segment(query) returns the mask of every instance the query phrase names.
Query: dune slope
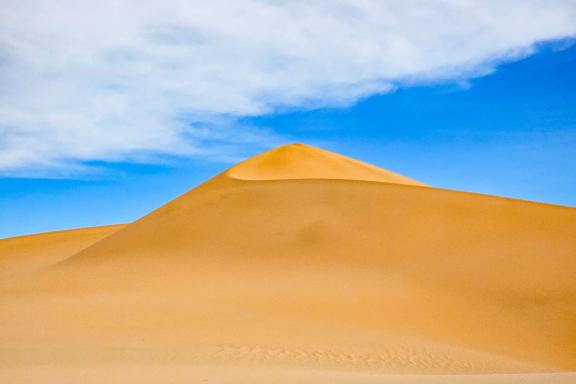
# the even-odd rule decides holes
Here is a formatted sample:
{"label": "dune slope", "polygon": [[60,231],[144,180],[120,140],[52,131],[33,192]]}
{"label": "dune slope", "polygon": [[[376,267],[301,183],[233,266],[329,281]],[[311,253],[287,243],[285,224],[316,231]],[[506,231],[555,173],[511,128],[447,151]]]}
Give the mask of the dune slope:
{"label": "dune slope", "polygon": [[0,356],[0,366],[13,369],[38,365],[111,366],[234,367],[302,367],[354,372],[427,374],[470,373],[554,372],[576,370],[576,236],[576,209],[432,188],[390,172],[306,146],[286,146],[245,161],[121,230],[59,263],[16,282],[0,284],[0,345],[8,352]]}
{"label": "dune slope", "polygon": [[0,279],[19,275],[25,273],[30,273],[61,261],[69,257],[109,235],[121,229],[125,225],[112,225],[108,226],[92,227],[37,234],[5,239],[0,239]]}

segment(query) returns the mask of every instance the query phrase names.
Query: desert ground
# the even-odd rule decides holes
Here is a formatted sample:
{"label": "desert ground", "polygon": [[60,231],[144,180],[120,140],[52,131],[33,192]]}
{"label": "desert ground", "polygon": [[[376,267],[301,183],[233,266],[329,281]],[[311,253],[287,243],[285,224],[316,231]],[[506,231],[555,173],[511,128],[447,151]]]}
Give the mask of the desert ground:
{"label": "desert ground", "polygon": [[5,383],[427,383],[526,383],[576,383],[576,254],[576,208],[436,188],[356,160],[310,146],[293,144],[271,150],[238,164],[131,224],[55,232],[0,240],[0,382]]}

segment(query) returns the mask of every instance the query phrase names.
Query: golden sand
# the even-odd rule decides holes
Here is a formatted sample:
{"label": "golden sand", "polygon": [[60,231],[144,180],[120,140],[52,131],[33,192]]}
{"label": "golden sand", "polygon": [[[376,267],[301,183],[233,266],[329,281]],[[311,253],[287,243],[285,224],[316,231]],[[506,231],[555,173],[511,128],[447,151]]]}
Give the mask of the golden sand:
{"label": "golden sand", "polygon": [[11,278],[0,278],[0,382],[86,382],[375,383],[566,383],[575,382],[576,357],[576,209],[434,188],[377,167],[308,146],[290,144],[245,161],[128,226],[62,232],[0,241],[0,273],[10,270]]}
{"label": "golden sand", "polygon": [[121,229],[124,225],[111,225],[109,226],[92,227],[31,235],[4,239],[0,239],[0,279],[11,277],[33,272],[59,262],[84,249],[107,236]]}

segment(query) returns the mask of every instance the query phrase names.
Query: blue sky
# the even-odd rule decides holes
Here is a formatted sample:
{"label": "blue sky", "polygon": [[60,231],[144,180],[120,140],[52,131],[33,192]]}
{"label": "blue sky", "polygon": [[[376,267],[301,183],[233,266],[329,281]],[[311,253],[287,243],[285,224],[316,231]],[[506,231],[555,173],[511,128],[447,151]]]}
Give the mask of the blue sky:
{"label": "blue sky", "polygon": [[[576,46],[561,50],[546,48],[539,53],[523,60],[501,66],[494,74],[472,80],[466,87],[456,83],[410,88],[366,99],[351,107],[321,109],[304,112],[288,112],[247,119],[246,123],[270,129],[299,141],[321,146],[398,172],[438,187],[491,194],[571,206],[576,206],[576,61]],[[86,226],[130,222],[204,181],[232,164],[225,162],[194,158],[157,165],[126,163],[109,163],[107,172],[61,179],[39,178],[0,178],[0,236],[6,237],[30,233]]]}
{"label": "blue sky", "polygon": [[79,227],[131,222],[228,167],[234,162],[282,144],[301,141],[366,161],[439,187],[572,206],[576,206],[576,99],[576,2],[572,0],[446,0],[439,1],[371,0],[339,0],[331,2],[248,0],[101,0],[97,2],[19,0],[6,2],[0,12],[0,237]]}

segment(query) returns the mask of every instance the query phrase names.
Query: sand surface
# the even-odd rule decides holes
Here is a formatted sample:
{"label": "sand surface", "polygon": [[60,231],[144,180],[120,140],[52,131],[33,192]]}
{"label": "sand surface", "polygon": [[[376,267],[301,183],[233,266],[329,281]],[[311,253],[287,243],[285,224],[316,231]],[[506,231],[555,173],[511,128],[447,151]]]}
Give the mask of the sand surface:
{"label": "sand surface", "polygon": [[[0,378],[2,382],[106,382],[435,383],[569,383],[575,380],[576,353],[576,209],[434,188],[397,174],[329,152],[302,145],[290,145],[250,158],[128,226],[91,229],[56,233],[0,241],[0,272],[10,270],[11,278],[0,278]],[[52,247],[42,262],[42,244]]]}
{"label": "sand surface", "polygon": [[61,261],[67,258],[124,227],[123,225],[111,225],[107,226],[92,227],[22,236],[0,240],[0,279],[17,276],[23,274],[30,273]]}

